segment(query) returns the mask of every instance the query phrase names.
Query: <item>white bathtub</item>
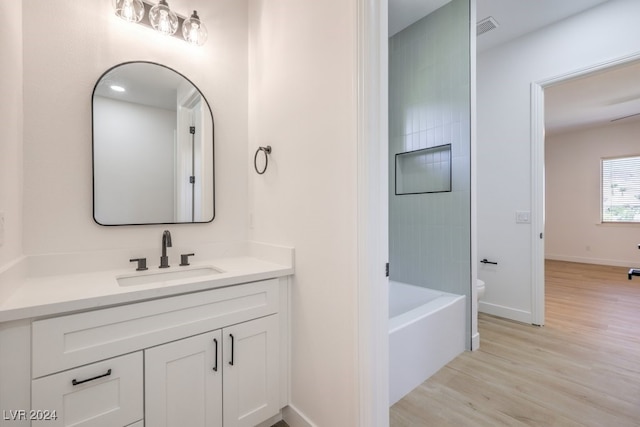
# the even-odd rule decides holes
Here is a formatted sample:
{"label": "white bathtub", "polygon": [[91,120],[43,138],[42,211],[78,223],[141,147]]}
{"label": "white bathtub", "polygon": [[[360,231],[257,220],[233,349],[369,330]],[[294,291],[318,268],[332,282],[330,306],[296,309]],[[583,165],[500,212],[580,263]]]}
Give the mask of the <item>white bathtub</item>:
{"label": "white bathtub", "polygon": [[390,406],[396,402],[465,350],[466,322],[466,309],[465,296],[452,294],[397,282],[390,281],[389,304],[389,390]]}

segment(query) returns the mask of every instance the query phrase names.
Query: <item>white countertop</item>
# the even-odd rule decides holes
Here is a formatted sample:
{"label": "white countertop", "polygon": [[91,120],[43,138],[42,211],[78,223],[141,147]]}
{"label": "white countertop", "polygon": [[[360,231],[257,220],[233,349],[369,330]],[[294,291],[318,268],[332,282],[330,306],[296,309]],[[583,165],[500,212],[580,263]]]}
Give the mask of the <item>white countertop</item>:
{"label": "white countertop", "polygon": [[[249,255],[212,258],[191,263],[190,267],[180,267],[176,263],[169,268],[160,270],[157,266],[149,266],[149,270],[137,273],[133,264],[128,268],[107,269],[100,271],[65,274],[15,275],[11,280],[12,290],[5,298],[0,299],[0,322],[60,314],[73,311],[92,309],[119,304],[128,303],[186,293],[235,285],[242,283],[281,277],[293,274],[293,249],[289,248],[274,247],[275,255],[268,245],[254,244],[251,248]],[[193,269],[210,265],[221,272],[210,275],[171,280],[146,284],[120,286],[117,277]]]}

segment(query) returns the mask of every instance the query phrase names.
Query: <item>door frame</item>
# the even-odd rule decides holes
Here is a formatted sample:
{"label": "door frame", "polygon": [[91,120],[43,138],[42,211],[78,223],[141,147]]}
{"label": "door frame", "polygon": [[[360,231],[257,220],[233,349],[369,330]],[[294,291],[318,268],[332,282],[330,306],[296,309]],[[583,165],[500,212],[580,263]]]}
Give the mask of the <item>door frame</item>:
{"label": "door frame", "polygon": [[389,372],[388,349],[388,279],[385,275],[385,265],[388,261],[388,53],[388,0],[358,0],[356,13],[357,77],[356,85],[357,113],[357,313],[357,364],[356,381],[358,392],[358,425],[362,427],[387,427],[389,423],[389,411],[388,380]]}
{"label": "door frame", "polygon": [[531,136],[532,210],[532,266],[531,271],[532,295],[531,302],[532,324],[544,326],[545,318],[545,274],[544,263],[545,259],[544,238],[545,216],[545,171],[544,167],[545,145],[544,90],[549,87],[592,74],[621,66],[640,60],[640,52],[577,69],[557,76],[536,81],[531,83]]}
{"label": "door frame", "polygon": [[[388,0],[357,0],[357,82],[357,191],[358,268],[357,299],[357,347],[358,425],[362,427],[387,427],[389,423],[389,394],[388,279],[385,275],[385,265],[389,259],[389,230],[388,215],[389,193],[388,170],[388,105]],[[471,100],[471,123],[472,169],[471,182],[472,236],[475,236],[475,144],[475,37],[471,36],[472,89]],[[475,29],[476,0],[469,0],[471,9],[470,29]],[[474,260],[477,255],[477,240],[473,237],[470,255]],[[477,321],[472,321],[472,336],[477,332]],[[472,266],[472,278],[477,276],[477,269]],[[472,286],[472,298],[475,302],[475,286]],[[477,313],[477,306],[473,305],[473,313]]]}

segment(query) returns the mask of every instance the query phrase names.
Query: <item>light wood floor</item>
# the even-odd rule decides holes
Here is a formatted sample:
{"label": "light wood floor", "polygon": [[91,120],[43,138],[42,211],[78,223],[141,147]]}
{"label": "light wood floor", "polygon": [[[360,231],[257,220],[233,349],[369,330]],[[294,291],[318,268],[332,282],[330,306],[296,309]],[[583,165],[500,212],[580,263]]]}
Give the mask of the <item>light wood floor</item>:
{"label": "light wood floor", "polygon": [[481,342],[479,351],[465,352],[392,407],[390,413],[391,427],[418,426],[580,426],[609,427],[640,426],[640,277],[630,281],[626,278],[629,269],[552,261],[546,261],[546,325],[542,327],[526,325],[486,315],[480,315],[479,326]]}

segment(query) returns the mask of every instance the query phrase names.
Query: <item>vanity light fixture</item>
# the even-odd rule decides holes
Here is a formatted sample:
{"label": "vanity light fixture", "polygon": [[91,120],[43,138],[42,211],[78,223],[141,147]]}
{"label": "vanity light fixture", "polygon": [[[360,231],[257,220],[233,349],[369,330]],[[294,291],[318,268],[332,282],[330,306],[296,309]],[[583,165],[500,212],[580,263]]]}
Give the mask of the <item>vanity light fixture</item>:
{"label": "vanity light fixture", "polygon": [[145,7],[142,0],[114,0],[113,4],[115,11],[116,15],[122,19],[129,22],[140,22],[144,15],[145,11]]}
{"label": "vanity light fixture", "polygon": [[[162,34],[173,36],[184,40],[191,44],[202,46],[205,42],[207,38],[207,29],[200,19],[195,9],[190,17],[181,16],[170,9],[167,0],[159,0],[156,4],[152,3],[148,0],[113,0],[113,5],[117,16],[128,22],[135,22],[152,28]],[[181,31],[177,31],[181,25]]]}
{"label": "vanity light fixture", "polygon": [[148,16],[152,26],[155,30],[165,35],[171,35],[175,34],[178,27],[178,18],[175,12],[170,9],[166,0],[159,0],[157,4],[150,9]]}
{"label": "vanity light fixture", "polygon": [[194,10],[191,16],[183,22],[182,26],[182,30],[183,38],[188,42],[192,44],[200,46],[203,45],[207,38],[207,32],[206,27],[202,24],[196,10]]}

